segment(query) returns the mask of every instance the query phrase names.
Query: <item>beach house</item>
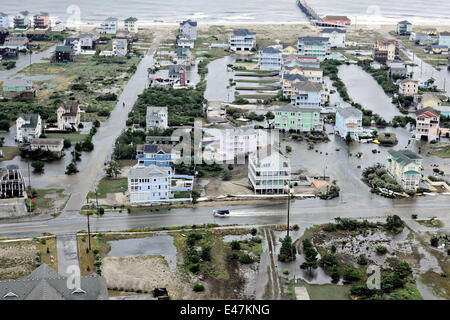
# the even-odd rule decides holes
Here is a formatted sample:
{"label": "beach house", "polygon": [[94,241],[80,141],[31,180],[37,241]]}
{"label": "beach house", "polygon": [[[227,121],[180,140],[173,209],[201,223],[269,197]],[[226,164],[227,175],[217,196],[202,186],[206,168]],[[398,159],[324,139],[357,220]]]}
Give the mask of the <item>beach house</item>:
{"label": "beach house", "polygon": [[250,188],[254,191],[255,194],[282,194],[288,192],[289,184],[291,177],[291,172],[290,159],[279,151],[271,147],[268,151],[264,149],[250,156],[248,167],[248,179]]}
{"label": "beach house", "polygon": [[229,34],[228,40],[228,44],[229,48],[233,51],[250,51],[255,47],[256,43],[256,33],[252,32],[251,32],[247,29],[237,29],[239,30],[234,30],[233,33]]}
{"label": "beach house", "polygon": [[124,20],[124,30],[130,33],[137,33],[138,31],[138,19],[134,17],[130,17]]}
{"label": "beach house", "polygon": [[57,126],[59,130],[70,130],[75,129],[77,132],[80,124],[80,109],[77,103],[70,104],[64,103],[60,103],[57,110]]}
{"label": "beach house", "polygon": [[38,149],[52,152],[56,157],[61,157],[63,153],[64,144],[64,140],[61,138],[54,138],[56,139],[48,138],[35,138],[30,141],[30,145],[31,151],[38,150]]}
{"label": "beach house", "polygon": [[404,79],[399,81],[399,93],[403,94],[404,95],[414,95],[418,93],[418,89],[419,85],[417,80],[408,79]]}
{"label": "beach house", "polygon": [[23,99],[34,98],[36,95],[36,91],[33,86],[33,85],[30,81],[23,79],[13,79],[11,80],[4,80],[3,85],[3,97],[7,99]]}
{"label": "beach house", "polygon": [[277,70],[277,71],[281,70],[282,64],[282,52],[279,50],[275,48],[271,47],[267,47],[265,48],[261,48],[258,52],[258,64],[260,68],[260,70]]}
{"label": "beach house", "polygon": [[197,38],[197,22],[195,21],[190,20],[186,20],[179,23],[179,34],[182,35],[186,36],[191,39],[194,40],[198,39]]}
{"label": "beach house", "polygon": [[309,81],[322,83],[323,81],[323,71],[321,68],[309,67],[296,66],[294,67],[285,67],[284,69],[284,73],[287,74],[296,74],[301,75],[307,79]]}
{"label": "beach house", "polygon": [[439,44],[441,46],[446,46],[448,49],[450,46],[450,32],[446,31],[443,31],[439,33],[438,45]]}
{"label": "beach house", "polygon": [[29,41],[27,37],[15,36],[10,36],[6,38],[4,43],[4,47],[20,51],[22,50],[26,50],[28,45]]}
{"label": "beach house", "polygon": [[34,30],[35,29],[39,29],[46,30],[50,28],[51,23],[49,14],[45,12],[40,12],[42,13],[36,14],[33,17]]}
{"label": "beach house", "polygon": [[429,107],[418,110],[415,113],[416,119],[415,140],[422,140],[433,141],[439,137],[440,123],[440,111],[434,109]]}
{"label": "beach house", "polygon": [[8,29],[9,27],[9,16],[6,14],[2,12],[0,12],[0,28],[4,28]]}
{"label": "beach house", "polygon": [[27,142],[35,138],[39,138],[42,133],[42,122],[41,118],[39,114],[20,114],[16,120],[16,133],[15,140],[20,143]]}
{"label": "beach house", "polygon": [[390,77],[405,77],[407,74],[407,66],[403,61],[399,60],[395,60],[391,61],[386,61],[386,64],[388,68]]}
{"label": "beach house", "polygon": [[177,64],[178,65],[170,65],[169,68],[169,84],[172,86],[186,86],[189,82],[186,77],[186,66],[181,65]]}
{"label": "beach house", "polygon": [[325,37],[314,37],[309,36],[305,37],[298,37],[298,54],[305,56],[316,57],[321,60],[325,59],[330,53],[330,49],[329,38]]}
{"label": "beach house", "polygon": [[330,47],[335,48],[343,48],[345,47],[346,37],[346,30],[338,28],[326,28],[320,31],[321,38],[322,37],[330,39],[329,40]]}
{"label": "beach house", "polygon": [[421,179],[421,175],[422,159],[419,155],[409,150],[394,150],[392,149],[388,151],[387,160],[387,170],[391,175],[399,184],[406,191],[416,191],[419,185]]}
{"label": "beach house", "polygon": [[287,99],[295,95],[295,93],[294,84],[300,82],[305,82],[309,79],[299,74],[294,73],[290,73],[284,72],[282,75],[282,80],[281,78],[282,84],[283,96],[286,100]]}
{"label": "beach house", "polygon": [[14,29],[19,30],[26,30],[30,28],[31,28],[32,20],[32,18],[29,12],[27,11],[21,11],[15,15],[13,20],[14,28]]}
{"label": "beach house", "polygon": [[100,27],[97,31],[101,34],[115,34],[117,33],[118,25],[118,19],[113,17],[109,17],[101,23]]}
{"label": "beach house", "polygon": [[342,16],[326,15],[322,20],[323,22],[334,25],[341,26],[350,26],[351,24],[351,20],[346,16]]}
{"label": "beach house", "polygon": [[362,132],[362,119],[363,115],[361,111],[357,108],[350,106],[345,107],[338,107],[336,111],[335,128],[335,132],[339,134],[345,140],[348,134],[353,141],[359,141],[359,136]]}
{"label": "beach house", "polygon": [[195,58],[193,54],[192,55],[192,51],[190,48],[186,48],[178,47],[176,50],[176,61],[178,65],[182,65],[187,67],[195,64],[194,58]]}
{"label": "beach house", "polygon": [[375,42],[374,48],[373,59],[381,63],[386,63],[386,61],[390,61],[395,60],[398,54],[398,41],[389,39],[380,39]]}
{"label": "beach house", "polygon": [[320,115],[321,109],[320,107],[296,107],[292,105],[286,105],[282,106],[274,111],[275,116],[274,121],[274,125],[276,129],[287,131],[305,132],[316,131],[323,131],[323,120]]}
{"label": "beach house", "polygon": [[73,62],[74,60],[74,49],[70,46],[57,46],[55,49],[55,53],[52,62],[58,63],[62,63]]}
{"label": "beach house", "polygon": [[180,157],[180,152],[176,152],[171,146],[167,145],[145,144],[143,145],[138,145],[136,158],[138,161],[139,166],[145,166],[155,165],[159,167],[170,167],[172,163]]}
{"label": "beach house", "polygon": [[321,83],[319,83],[308,81],[304,81],[300,82],[293,83],[293,89],[294,93],[291,96],[291,104],[295,106],[304,107],[320,107],[321,105],[323,91],[323,87]]}
{"label": "beach house", "polygon": [[126,56],[128,52],[128,43],[127,39],[122,39],[116,38],[112,40],[112,47],[114,55],[119,56]]}
{"label": "beach house", "polygon": [[148,131],[154,128],[159,128],[164,129],[168,128],[168,108],[166,107],[149,106],[148,108],[147,106],[146,119],[146,130]]}
{"label": "beach house", "polygon": [[406,35],[410,35],[412,31],[412,23],[411,23],[406,20],[404,20],[397,23],[396,32],[399,35],[405,36]]}

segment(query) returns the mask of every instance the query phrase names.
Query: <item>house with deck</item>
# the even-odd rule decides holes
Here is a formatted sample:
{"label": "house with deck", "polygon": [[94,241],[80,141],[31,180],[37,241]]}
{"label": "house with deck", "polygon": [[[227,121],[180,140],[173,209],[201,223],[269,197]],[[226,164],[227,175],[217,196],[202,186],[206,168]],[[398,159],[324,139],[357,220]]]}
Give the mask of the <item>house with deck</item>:
{"label": "house with deck", "polygon": [[28,30],[30,27],[31,29],[32,21],[32,17],[28,11],[21,11],[15,15],[13,21],[15,31],[16,30]]}
{"label": "house with deck", "polygon": [[124,29],[126,32],[133,33],[138,33],[138,19],[134,17],[130,17],[124,20]]}
{"label": "house with deck", "polygon": [[195,64],[195,58],[190,48],[186,48],[178,47],[176,50],[176,54],[177,64],[179,65],[183,65],[187,67],[191,66]]}
{"label": "house with deck", "polygon": [[25,50],[26,50],[29,42],[29,40],[27,37],[15,36],[10,36],[5,39],[4,46],[5,48],[14,49],[18,51]]}
{"label": "house with deck", "polygon": [[2,12],[0,12],[0,28],[4,28],[8,29],[9,27],[9,16],[6,14]]}
{"label": "house with deck", "polygon": [[74,62],[74,49],[70,46],[57,46],[55,49],[55,53],[52,62],[57,63],[63,63]]}
{"label": "house with deck", "polygon": [[101,23],[100,27],[97,31],[101,34],[116,34],[118,29],[118,19],[113,17],[109,17]]}
{"label": "house with deck", "polygon": [[48,30],[50,28],[51,24],[51,22],[49,14],[45,12],[41,12],[39,13],[34,15],[33,17],[33,21],[34,29]]}
{"label": "house with deck", "polygon": [[359,141],[359,135],[363,132],[362,123],[362,119],[363,115],[361,111],[357,108],[350,106],[345,107],[338,107],[336,110],[335,128],[335,132],[338,133],[344,140],[348,134],[353,141]]}
{"label": "house with deck", "polygon": [[161,167],[170,167],[176,160],[180,158],[180,152],[174,150],[170,145],[142,144],[137,146],[137,154],[136,158],[138,161],[139,166],[143,166],[146,167],[151,165],[155,165]]}
{"label": "house with deck", "polygon": [[74,130],[78,131],[80,123],[80,109],[77,103],[70,104],[66,103],[60,103],[57,110],[57,126],[59,130]]}
{"label": "house with deck", "polygon": [[392,61],[396,59],[398,55],[398,41],[389,39],[380,39],[375,42],[373,56],[374,60],[384,64],[388,61]]}
{"label": "house with deck", "polygon": [[193,49],[195,45],[195,40],[191,38],[190,37],[189,35],[179,34],[178,36],[177,34],[176,42],[177,46],[183,48],[188,48]]}
{"label": "house with deck", "polygon": [[309,81],[314,82],[323,83],[323,71],[321,68],[309,67],[296,66],[294,67],[285,67],[284,69],[284,73],[287,74],[298,74],[303,76]]}
{"label": "house with deck", "polygon": [[234,30],[233,33],[229,34],[228,41],[228,45],[231,50],[237,52],[242,52],[242,51],[246,52],[250,51],[255,47],[256,43],[256,33],[252,32],[251,32],[247,29],[237,29],[239,30]]}
{"label": "house with deck", "polygon": [[148,108],[147,106],[146,121],[146,130],[148,131],[155,128],[159,128],[164,129],[168,128],[168,108],[166,107],[150,106]]}
{"label": "house with deck", "polygon": [[409,96],[417,94],[418,92],[419,85],[417,80],[408,79],[404,79],[399,81],[399,93],[403,94],[404,95],[409,95]]}
{"label": "house with deck", "polygon": [[291,176],[291,172],[290,159],[278,150],[271,147],[268,151],[264,149],[250,156],[248,167],[248,179],[250,188],[254,191],[255,194],[282,194],[287,193]]}
{"label": "house with deck", "polygon": [[330,45],[328,37],[316,37],[309,36],[305,37],[298,37],[298,54],[304,56],[315,57],[321,60],[325,59],[330,53]]}
{"label": "house with deck", "polygon": [[345,47],[346,37],[346,30],[339,28],[326,28],[320,31],[321,38],[322,37],[327,38],[329,39],[329,43],[331,48],[343,48]]}
{"label": "house with deck", "polygon": [[411,34],[412,30],[412,23],[406,20],[404,20],[397,23],[396,32],[399,35],[405,36],[409,36]]}
{"label": "house with deck", "polygon": [[178,65],[170,65],[169,68],[169,84],[172,86],[186,86],[189,82],[186,77],[186,66],[181,65],[177,64]]}
{"label": "house with deck", "polygon": [[297,82],[293,84],[293,89],[294,93],[291,96],[291,104],[295,106],[302,107],[321,107],[322,103],[323,89],[323,84],[309,81],[303,81],[301,82]]}
{"label": "house with deck", "polygon": [[438,45],[439,44],[441,46],[447,46],[445,47],[450,48],[450,32],[446,31],[443,31],[439,33]]}
{"label": "house with deck", "polygon": [[197,38],[197,22],[195,21],[190,20],[187,20],[180,22],[179,26],[179,30],[178,30],[180,35],[189,36],[187,37],[195,41]]}
{"label": "house with deck", "polygon": [[415,114],[416,118],[415,139],[418,140],[424,140],[431,141],[435,140],[439,137],[440,125],[440,111],[434,109],[430,107],[428,107],[416,111]]}
{"label": "house with deck", "polygon": [[39,149],[52,152],[56,157],[61,157],[63,153],[64,144],[64,140],[61,138],[54,138],[56,139],[48,138],[35,138],[30,141],[30,147],[31,151],[34,151]]}
{"label": "house with deck", "polygon": [[275,118],[274,119],[274,124],[275,128],[280,130],[287,131],[304,132],[319,131],[323,131],[323,120],[320,115],[321,109],[320,107],[296,107],[292,105],[286,105],[281,107],[274,111]]}
{"label": "house with deck", "polygon": [[127,39],[122,39],[116,38],[112,40],[112,50],[115,56],[121,56],[123,57],[127,55],[128,51],[128,43]]}
{"label": "house with deck", "polygon": [[7,99],[30,99],[36,97],[36,90],[33,86],[32,82],[24,79],[14,79],[10,80],[3,80],[3,97]]}
{"label": "house with deck", "polygon": [[386,61],[386,64],[388,68],[390,77],[406,77],[407,75],[407,66],[403,61],[399,60],[395,60],[391,61]]}
{"label": "house with deck", "polygon": [[282,74],[282,80],[281,78],[282,84],[283,96],[286,100],[287,99],[295,95],[294,84],[300,82],[305,82],[309,79],[300,74],[292,73],[288,73],[286,72]]}
{"label": "house with deck", "polygon": [[322,20],[323,22],[334,25],[341,26],[350,26],[351,24],[351,20],[346,16],[342,16],[326,15]]}
{"label": "house with deck", "polygon": [[415,153],[410,150],[394,150],[392,149],[388,151],[387,162],[387,169],[390,174],[405,191],[416,191],[419,186],[421,178],[422,159],[419,155]]}
{"label": "house with deck", "polygon": [[260,70],[273,70],[277,71],[281,70],[282,66],[282,52],[279,50],[275,48],[271,47],[267,47],[265,48],[261,48],[258,52],[258,64],[260,68]]}
{"label": "house with deck", "polygon": [[42,133],[42,121],[40,115],[35,113],[33,114],[21,114],[17,117],[16,122],[16,133],[15,140],[20,143],[27,142],[31,141],[32,139],[39,138]]}

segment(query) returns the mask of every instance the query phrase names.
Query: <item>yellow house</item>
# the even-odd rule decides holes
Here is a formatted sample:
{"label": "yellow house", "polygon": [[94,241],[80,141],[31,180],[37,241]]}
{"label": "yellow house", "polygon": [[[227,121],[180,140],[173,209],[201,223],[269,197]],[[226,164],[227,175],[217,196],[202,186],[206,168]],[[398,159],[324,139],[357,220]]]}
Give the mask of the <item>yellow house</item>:
{"label": "yellow house", "polygon": [[433,108],[437,107],[441,105],[441,100],[435,95],[431,93],[424,93],[421,100],[422,108],[426,108],[429,107]]}
{"label": "yellow house", "polygon": [[138,19],[134,17],[130,17],[124,20],[124,27],[125,31],[132,33],[137,33],[138,31]]}
{"label": "yellow house", "polygon": [[294,67],[287,67],[285,68],[285,72],[289,74],[298,74],[303,76],[312,82],[319,82],[319,83],[323,82],[323,70],[319,68],[303,67],[298,66]]}
{"label": "yellow house", "polygon": [[291,46],[289,46],[285,48],[282,51],[282,55],[296,55],[298,54],[298,50],[295,48]]}

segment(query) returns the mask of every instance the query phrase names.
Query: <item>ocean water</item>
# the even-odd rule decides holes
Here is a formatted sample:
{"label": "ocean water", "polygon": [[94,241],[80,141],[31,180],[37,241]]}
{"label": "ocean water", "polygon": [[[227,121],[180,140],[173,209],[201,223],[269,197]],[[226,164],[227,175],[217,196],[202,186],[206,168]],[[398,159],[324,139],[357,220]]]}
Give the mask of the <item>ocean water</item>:
{"label": "ocean water", "polygon": [[[12,15],[19,11],[27,10],[33,13],[41,11],[49,12],[52,18],[57,18],[66,23],[79,19],[82,24],[92,24],[97,23],[110,16],[122,19],[131,16],[136,16],[143,24],[166,23],[176,23],[187,18],[194,19],[201,23],[285,23],[307,22],[306,18],[297,6],[295,0],[171,0],[48,0],[34,1],[0,0],[0,11]],[[347,15],[354,21],[361,24],[374,23],[392,23],[402,19],[407,19],[414,23],[429,24],[450,24],[450,0],[395,0],[307,0],[308,4],[321,15]]]}

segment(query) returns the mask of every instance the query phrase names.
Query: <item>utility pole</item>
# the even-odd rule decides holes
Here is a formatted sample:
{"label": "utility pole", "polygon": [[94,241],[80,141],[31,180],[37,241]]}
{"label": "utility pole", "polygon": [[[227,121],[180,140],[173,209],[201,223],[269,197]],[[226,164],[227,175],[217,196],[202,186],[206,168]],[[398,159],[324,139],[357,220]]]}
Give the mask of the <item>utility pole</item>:
{"label": "utility pole", "polygon": [[96,201],[96,206],[98,210],[98,195],[97,188],[95,189]]}
{"label": "utility pole", "polygon": [[288,182],[288,196],[287,213],[287,236],[289,236],[290,228],[290,185],[291,181],[289,179]]}
{"label": "utility pole", "polygon": [[91,250],[91,246],[90,231],[90,222],[89,218],[90,214],[89,209],[88,194],[86,197],[88,210],[87,214],[87,218],[88,234],[88,246],[89,250]]}

